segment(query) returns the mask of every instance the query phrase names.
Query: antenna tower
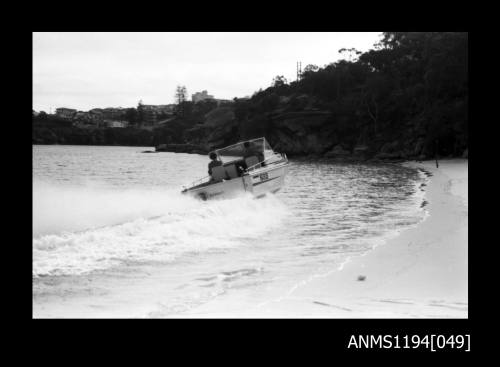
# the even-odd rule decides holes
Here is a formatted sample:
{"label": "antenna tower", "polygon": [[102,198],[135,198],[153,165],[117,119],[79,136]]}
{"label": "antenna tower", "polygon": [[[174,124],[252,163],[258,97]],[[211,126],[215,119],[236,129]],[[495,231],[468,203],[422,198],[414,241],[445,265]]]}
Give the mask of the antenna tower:
{"label": "antenna tower", "polygon": [[297,81],[299,81],[300,80],[302,75],[301,62],[299,62],[301,61],[297,62]]}

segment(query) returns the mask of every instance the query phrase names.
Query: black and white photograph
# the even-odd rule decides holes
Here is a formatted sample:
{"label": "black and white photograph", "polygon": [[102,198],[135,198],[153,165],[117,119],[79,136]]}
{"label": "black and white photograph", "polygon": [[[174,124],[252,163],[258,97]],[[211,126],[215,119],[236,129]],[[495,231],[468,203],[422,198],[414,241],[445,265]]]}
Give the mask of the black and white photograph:
{"label": "black and white photograph", "polygon": [[200,32],[32,32],[32,319],[468,319],[468,32]]}

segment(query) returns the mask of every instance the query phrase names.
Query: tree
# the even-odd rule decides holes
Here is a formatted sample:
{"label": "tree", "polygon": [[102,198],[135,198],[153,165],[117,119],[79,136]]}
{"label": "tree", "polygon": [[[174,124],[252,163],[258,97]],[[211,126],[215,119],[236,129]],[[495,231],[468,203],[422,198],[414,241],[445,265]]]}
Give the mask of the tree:
{"label": "tree", "polygon": [[349,62],[355,62],[357,57],[362,54],[362,52],[357,50],[358,49],[353,48],[345,49],[347,48],[343,48],[338,51],[340,54],[347,53]]}
{"label": "tree", "polygon": [[144,120],[144,107],[141,99],[138,103],[137,112],[137,123],[142,124]]}
{"label": "tree", "polygon": [[279,95],[275,93],[270,93],[272,94],[267,95],[261,100],[260,107],[262,111],[266,112],[270,112],[278,106],[280,99]]}
{"label": "tree", "polygon": [[175,101],[177,105],[176,108],[176,113],[180,116],[184,116],[185,112],[185,104],[187,101],[187,87],[178,85],[176,89],[175,97]]}
{"label": "tree", "polygon": [[274,78],[272,83],[272,87],[277,88],[279,88],[288,84],[288,83],[285,77],[281,75],[280,77],[279,75]]}
{"label": "tree", "polygon": [[177,105],[179,105],[186,101],[187,101],[187,90],[185,86],[180,86],[180,85],[176,87],[175,101]]}
{"label": "tree", "polygon": [[316,65],[312,64],[308,64],[304,69],[304,70],[303,74],[308,73],[314,72],[318,71],[319,67]]}
{"label": "tree", "polygon": [[130,124],[134,124],[138,123],[139,115],[137,109],[133,108],[128,108],[125,112],[124,119],[130,123]]}

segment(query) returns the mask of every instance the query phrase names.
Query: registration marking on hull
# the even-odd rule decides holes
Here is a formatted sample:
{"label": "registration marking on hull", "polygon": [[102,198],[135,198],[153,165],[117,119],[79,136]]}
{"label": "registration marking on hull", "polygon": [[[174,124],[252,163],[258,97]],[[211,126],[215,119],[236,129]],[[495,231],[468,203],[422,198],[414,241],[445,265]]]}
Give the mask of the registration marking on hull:
{"label": "registration marking on hull", "polygon": [[254,183],[253,186],[255,186],[271,181],[279,178],[280,177],[275,177],[270,179],[269,179],[265,181],[257,182],[259,183]]}

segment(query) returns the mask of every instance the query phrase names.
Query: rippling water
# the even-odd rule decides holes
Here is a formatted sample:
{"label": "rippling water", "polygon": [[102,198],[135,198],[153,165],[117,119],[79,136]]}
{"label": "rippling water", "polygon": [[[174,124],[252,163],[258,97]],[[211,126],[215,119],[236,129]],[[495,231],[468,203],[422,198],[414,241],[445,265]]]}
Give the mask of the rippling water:
{"label": "rippling water", "polygon": [[360,255],[423,218],[421,184],[425,179],[421,172],[397,165],[340,164],[326,161],[292,160],[284,189],[275,195],[256,200],[247,196],[236,199],[204,202],[180,195],[180,187],[206,174],[208,158],[198,155],[168,153],[148,154],[140,152],[151,148],[124,147],[51,146],[33,146],[33,300],[35,316],[111,316],[158,317],[181,314],[215,298],[239,292],[249,305],[285,294],[302,280],[339,269],[350,256]]}

